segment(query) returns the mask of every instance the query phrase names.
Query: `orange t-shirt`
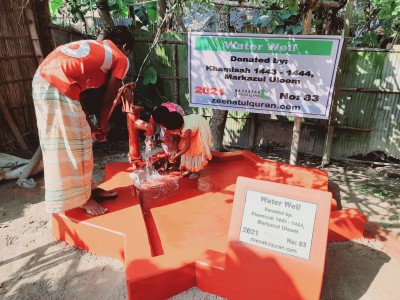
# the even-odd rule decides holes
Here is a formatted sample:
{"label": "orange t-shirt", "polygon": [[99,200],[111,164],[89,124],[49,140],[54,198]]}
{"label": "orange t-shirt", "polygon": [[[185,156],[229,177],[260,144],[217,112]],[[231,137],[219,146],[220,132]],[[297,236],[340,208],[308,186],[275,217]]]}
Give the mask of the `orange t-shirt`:
{"label": "orange t-shirt", "polygon": [[65,95],[74,100],[79,100],[79,96],[82,91],[91,88],[97,88],[103,85],[110,75],[122,80],[125,76],[129,67],[129,60],[117,47],[112,41],[108,40],[99,41],[95,40],[83,40],[63,45],[57,48],[47,56],[38,69],[41,76],[45,79],[53,86],[58,89],[61,94]]}

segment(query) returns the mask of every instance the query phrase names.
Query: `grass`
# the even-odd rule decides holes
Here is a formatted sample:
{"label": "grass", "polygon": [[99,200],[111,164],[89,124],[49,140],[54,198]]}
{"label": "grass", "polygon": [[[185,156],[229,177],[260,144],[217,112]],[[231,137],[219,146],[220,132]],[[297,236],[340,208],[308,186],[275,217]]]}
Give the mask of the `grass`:
{"label": "grass", "polygon": [[370,195],[374,197],[383,201],[389,200],[393,200],[397,199],[400,193],[400,184],[396,183],[391,186],[373,183],[363,183],[359,185],[358,184],[357,188],[360,193],[366,195]]}

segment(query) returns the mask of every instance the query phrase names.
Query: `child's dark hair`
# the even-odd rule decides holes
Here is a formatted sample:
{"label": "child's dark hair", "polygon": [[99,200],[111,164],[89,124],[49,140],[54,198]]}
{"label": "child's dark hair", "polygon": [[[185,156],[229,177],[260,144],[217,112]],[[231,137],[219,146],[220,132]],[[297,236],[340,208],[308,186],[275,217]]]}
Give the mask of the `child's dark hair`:
{"label": "child's dark hair", "polygon": [[110,40],[117,45],[122,46],[126,45],[126,49],[129,50],[133,50],[134,44],[134,40],[133,36],[129,30],[130,29],[126,26],[121,25],[112,27],[108,26],[107,25],[104,29],[104,38],[102,39],[106,39]]}
{"label": "child's dark hair", "polygon": [[177,112],[169,112],[164,122],[165,127],[169,130],[172,130],[181,129],[184,123],[184,120],[182,115]]}
{"label": "child's dark hair", "polygon": [[152,115],[152,116],[154,120],[157,124],[164,124],[167,117],[167,115],[169,112],[168,108],[164,106],[160,105],[153,110]]}

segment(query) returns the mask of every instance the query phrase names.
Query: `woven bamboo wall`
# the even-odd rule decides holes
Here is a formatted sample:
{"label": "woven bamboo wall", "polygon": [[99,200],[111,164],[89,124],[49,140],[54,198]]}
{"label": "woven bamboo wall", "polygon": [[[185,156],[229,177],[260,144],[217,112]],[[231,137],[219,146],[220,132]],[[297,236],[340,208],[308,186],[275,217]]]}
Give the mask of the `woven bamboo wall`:
{"label": "woven bamboo wall", "polygon": [[[42,28],[39,36],[49,36],[47,29],[48,22],[44,25],[37,22],[38,18],[43,22],[44,18],[43,5],[48,1],[42,1],[2,0],[0,3],[0,104],[7,110],[30,151],[34,151],[37,146],[36,122],[31,93],[31,82],[34,73],[38,65],[38,61],[33,48],[24,12],[24,8],[29,8],[33,10],[36,21],[36,28]],[[13,153],[15,149],[20,149],[21,147],[4,113],[0,109],[0,152]],[[47,42],[41,41],[42,47],[44,54],[48,53],[52,48],[51,43]],[[40,10],[39,12],[35,13],[36,10]],[[37,1],[38,5],[34,5]]]}
{"label": "woven bamboo wall", "polygon": [[71,42],[80,40],[85,39],[93,39],[96,37],[83,34],[73,29],[65,28],[60,27],[55,25],[52,25],[51,32],[52,30],[52,37],[55,47],[66,44]]}

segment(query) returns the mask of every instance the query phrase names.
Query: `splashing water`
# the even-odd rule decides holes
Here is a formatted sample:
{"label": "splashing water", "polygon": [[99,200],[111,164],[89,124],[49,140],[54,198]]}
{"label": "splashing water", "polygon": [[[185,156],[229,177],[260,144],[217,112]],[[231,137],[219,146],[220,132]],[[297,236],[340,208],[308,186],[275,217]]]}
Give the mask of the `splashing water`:
{"label": "splashing water", "polygon": [[146,201],[150,200],[157,199],[157,201],[162,200],[165,196],[169,196],[173,194],[177,191],[179,186],[178,181],[178,177],[169,175],[160,175],[160,177],[152,180],[148,180],[143,182],[140,189],[138,189],[139,194],[142,200]]}
{"label": "splashing water", "polygon": [[144,168],[137,170],[133,172],[128,175],[132,178],[134,186],[139,190],[142,195],[142,197],[146,197],[148,199],[157,199],[168,194],[170,194],[178,189],[178,178],[174,176],[164,175],[162,177],[154,167],[151,160],[151,151],[153,147],[153,136],[148,136],[145,140],[145,150],[142,156],[146,164]]}
{"label": "splashing water", "polygon": [[154,167],[152,163],[151,158],[152,153],[151,153],[154,143],[154,137],[152,136],[146,136],[145,143],[145,151],[143,155],[144,161],[146,162],[145,171],[145,181],[157,178],[160,178],[160,174],[158,172]]}

